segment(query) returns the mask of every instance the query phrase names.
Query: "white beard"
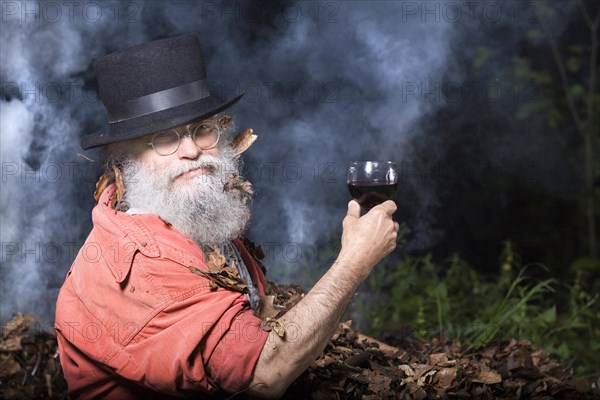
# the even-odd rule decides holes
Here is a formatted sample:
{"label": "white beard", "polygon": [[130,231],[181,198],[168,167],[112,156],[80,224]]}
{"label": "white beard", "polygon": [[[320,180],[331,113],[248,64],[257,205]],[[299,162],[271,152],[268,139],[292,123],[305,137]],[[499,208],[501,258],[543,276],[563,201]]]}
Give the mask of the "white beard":
{"label": "white beard", "polygon": [[[177,229],[200,245],[219,245],[240,235],[244,229],[249,217],[249,211],[247,206],[235,191],[224,191],[224,184],[229,181],[231,172],[240,177],[239,166],[230,146],[224,146],[220,151],[219,156],[202,155],[197,159],[168,170],[157,168],[153,165],[147,167],[131,157],[122,163],[122,174],[126,192],[123,200],[132,208],[139,209],[146,213],[156,214],[173,225]],[[213,171],[187,179],[173,179],[182,173],[202,166]]]}

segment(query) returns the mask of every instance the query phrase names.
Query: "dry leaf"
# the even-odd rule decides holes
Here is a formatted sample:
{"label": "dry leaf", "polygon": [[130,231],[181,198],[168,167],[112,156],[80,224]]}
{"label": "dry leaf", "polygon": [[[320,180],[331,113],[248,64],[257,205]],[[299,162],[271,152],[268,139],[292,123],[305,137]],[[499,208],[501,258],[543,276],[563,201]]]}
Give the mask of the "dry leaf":
{"label": "dry leaf", "polygon": [[399,369],[402,370],[407,377],[410,377],[415,375],[415,371],[408,365],[404,364],[398,366]]}
{"label": "dry leaf", "polygon": [[234,150],[234,155],[238,156],[248,149],[256,140],[259,137],[253,133],[253,129],[249,128],[237,134],[235,138],[232,141],[232,146]]}
{"label": "dry leaf", "polygon": [[219,286],[217,284],[215,281],[209,278],[209,282],[208,282],[210,290],[213,291],[217,290]]}
{"label": "dry leaf", "polygon": [[415,366],[415,372],[414,379],[416,380],[420,378],[427,373],[433,368],[431,365],[425,364],[419,364]]}
{"label": "dry leaf", "polygon": [[120,170],[116,165],[112,165],[112,169],[114,174],[115,180],[114,180],[116,187],[115,191],[111,197],[111,204],[113,208],[116,208],[118,204],[120,204],[123,198],[125,193],[125,189],[123,181],[122,174]]}
{"label": "dry leaf", "polygon": [[437,385],[444,389],[451,387],[453,382],[456,377],[457,373],[457,368],[442,368],[437,373],[435,381]]}
{"label": "dry leaf", "polygon": [[224,114],[220,117],[219,117],[218,121],[217,121],[220,126],[224,128],[234,119],[232,117],[226,114]]}
{"label": "dry leaf", "polygon": [[[361,366],[368,362],[370,353],[367,351],[362,351],[350,357],[343,363],[347,366]],[[351,353],[351,349],[349,349],[350,351]]]}
{"label": "dry leaf", "polygon": [[416,382],[411,382],[407,384],[407,390],[408,390],[410,394],[412,399],[421,400],[423,400],[427,398],[427,393],[422,387],[418,386]]}
{"label": "dry leaf", "polygon": [[446,353],[440,352],[441,353],[437,353],[429,355],[429,363],[435,365],[441,365],[445,364],[448,360],[448,357]]}
{"label": "dry leaf", "polygon": [[239,194],[240,199],[244,204],[248,204],[252,197],[254,192],[251,182],[240,180],[236,173],[231,173],[229,177],[229,181],[224,184],[223,191],[227,192],[231,192],[235,191]]}
{"label": "dry leaf", "polygon": [[226,260],[220,251],[218,246],[214,245],[212,249],[207,256],[207,262],[210,272],[218,272],[223,269],[226,265]]}
{"label": "dry leaf", "polygon": [[4,325],[2,333],[2,339],[0,342],[0,351],[17,351],[22,349],[21,344],[21,335],[26,332],[30,325],[34,323],[35,319],[31,315],[18,313],[13,316],[13,318]]}
{"label": "dry leaf", "polygon": [[438,372],[435,370],[431,370],[426,373],[417,379],[417,384],[420,386],[424,386],[425,384],[429,384],[432,382],[434,375]]}
{"label": "dry leaf", "polygon": [[383,375],[377,374],[371,374],[370,379],[372,381],[368,383],[368,389],[375,393],[385,393],[389,391],[392,380],[391,378]]}
{"label": "dry leaf", "polygon": [[[457,342],[441,343],[436,340],[421,342],[419,347],[412,346],[402,347],[402,355],[387,355],[378,349],[376,343],[360,340],[361,335],[350,327],[344,328],[340,326],[318,359],[292,385],[282,399],[410,399],[479,398],[511,400],[516,399],[591,399],[598,398],[597,389],[591,386],[592,379],[573,379],[573,371],[552,358],[547,351],[533,348],[530,343],[515,340],[509,344],[494,343],[480,349],[461,347]],[[66,398],[66,387],[56,355],[56,336],[32,329],[25,315],[5,326],[0,344],[0,398]],[[292,285],[269,284],[267,289],[273,298],[273,306],[286,308],[302,296],[302,290]],[[285,331],[277,319],[270,319],[261,325],[263,329],[285,335]],[[233,272],[225,266],[222,274],[205,272],[212,286],[221,287],[214,283]],[[18,343],[19,351],[1,351],[9,343]],[[406,344],[406,334],[389,343],[399,346]]]}
{"label": "dry leaf", "polygon": [[281,323],[277,320],[275,319],[267,318],[261,323],[260,328],[267,332],[274,331],[277,335],[283,339],[284,337],[285,339],[285,329]]}
{"label": "dry leaf", "polygon": [[97,203],[102,193],[106,188],[112,181],[113,179],[112,175],[108,172],[105,172],[103,175],[102,174],[96,184],[96,188],[94,194],[94,199]]}
{"label": "dry leaf", "polygon": [[12,375],[14,375],[21,372],[22,368],[20,366],[18,362],[17,362],[12,358],[5,358],[0,361],[0,371],[2,371],[0,375],[3,377],[8,377]]}
{"label": "dry leaf", "polygon": [[275,295],[266,295],[259,298],[259,302],[254,314],[260,318],[264,320],[268,318],[275,318],[279,313],[283,307],[274,305]]}
{"label": "dry leaf", "polygon": [[[357,333],[357,337],[359,341],[364,343],[373,344],[386,354],[391,355],[399,354],[402,351],[398,348],[394,347],[370,337],[359,333]],[[342,328],[346,329],[350,329],[352,321],[348,319],[348,321],[341,323]]]}
{"label": "dry leaf", "polygon": [[11,320],[6,323],[3,328],[2,333],[2,339],[5,339],[9,337],[23,334],[35,320],[33,316],[26,314],[16,313]]}
{"label": "dry leaf", "polygon": [[248,287],[246,281],[242,279],[234,268],[228,267],[223,268],[221,271],[215,272],[206,271],[190,266],[189,268],[192,273],[208,278],[211,290],[215,290],[219,287],[243,293],[248,293]]}
{"label": "dry leaf", "polygon": [[[57,356],[57,341],[54,332],[48,332],[33,326],[34,318],[30,315],[18,314],[4,325],[0,342],[0,399],[20,399],[41,398],[48,399],[67,398],[66,385]],[[16,347],[8,345],[9,343],[18,344]]]}
{"label": "dry leaf", "polygon": [[488,385],[492,384],[501,383],[502,379],[501,375],[494,371],[480,371],[470,380],[473,382],[483,383]]}

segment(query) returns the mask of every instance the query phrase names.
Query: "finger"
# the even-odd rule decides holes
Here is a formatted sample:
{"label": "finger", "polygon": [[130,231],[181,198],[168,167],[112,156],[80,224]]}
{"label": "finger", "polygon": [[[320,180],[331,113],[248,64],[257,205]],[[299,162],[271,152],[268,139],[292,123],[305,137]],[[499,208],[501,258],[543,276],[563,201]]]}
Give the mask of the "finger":
{"label": "finger", "polygon": [[348,204],[348,210],[347,217],[351,217],[356,219],[360,217],[360,206],[355,200],[351,200]]}
{"label": "finger", "polygon": [[384,201],[381,205],[384,209],[387,214],[391,216],[393,214],[394,214],[397,209],[397,207],[394,201],[390,200]]}

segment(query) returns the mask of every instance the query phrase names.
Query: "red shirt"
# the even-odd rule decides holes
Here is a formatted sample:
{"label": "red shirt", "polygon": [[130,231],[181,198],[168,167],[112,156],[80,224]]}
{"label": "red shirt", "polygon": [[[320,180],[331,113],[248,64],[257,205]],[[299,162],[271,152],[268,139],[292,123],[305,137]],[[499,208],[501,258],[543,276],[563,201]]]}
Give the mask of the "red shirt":
{"label": "red shirt", "polygon": [[[221,288],[211,292],[207,279],[191,272],[189,266],[207,270],[204,254],[196,244],[156,216],[149,214],[132,215],[116,211],[109,206],[109,198],[116,188],[112,184],[104,192],[92,213],[93,229],[78,254],[59,293],[56,310],[56,327],[61,362],[71,398],[146,399],[166,395],[187,397],[203,392],[213,393],[219,389],[232,393],[246,388],[251,380],[254,368],[268,335],[259,327],[261,320],[253,314],[245,295]],[[260,293],[264,295],[265,279],[261,269],[240,240],[233,240]]]}

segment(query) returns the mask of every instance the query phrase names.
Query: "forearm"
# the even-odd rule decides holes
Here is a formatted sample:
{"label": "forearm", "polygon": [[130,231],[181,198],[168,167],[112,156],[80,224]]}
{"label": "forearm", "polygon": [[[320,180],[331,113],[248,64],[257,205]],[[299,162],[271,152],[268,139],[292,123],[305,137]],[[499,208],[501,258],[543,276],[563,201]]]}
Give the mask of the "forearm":
{"label": "forearm", "polygon": [[340,256],[328,271],[299,303],[278,320],[286,330],[286,338],[282,339],[273,330],[269,336],[255,368],[253,380],[250,386],[250,392],[256,395],[270,397],[278,397],[319,355],[330,339],[344,311],[358,287],[365,277],[360,272],[363,268],[353,265],[354,261],[349,257]]}

